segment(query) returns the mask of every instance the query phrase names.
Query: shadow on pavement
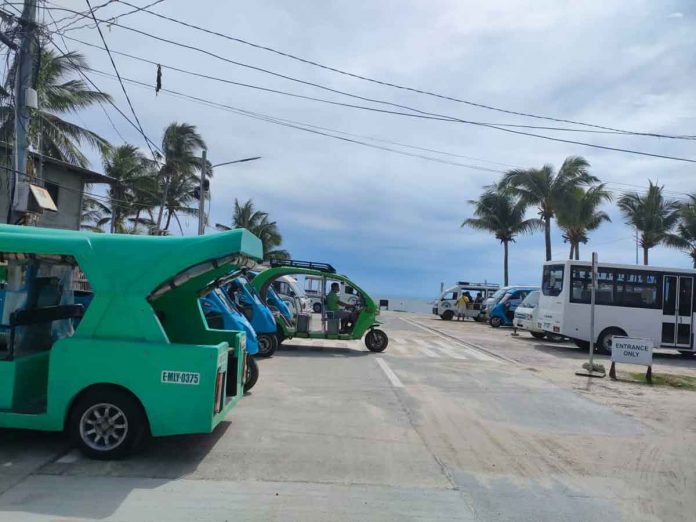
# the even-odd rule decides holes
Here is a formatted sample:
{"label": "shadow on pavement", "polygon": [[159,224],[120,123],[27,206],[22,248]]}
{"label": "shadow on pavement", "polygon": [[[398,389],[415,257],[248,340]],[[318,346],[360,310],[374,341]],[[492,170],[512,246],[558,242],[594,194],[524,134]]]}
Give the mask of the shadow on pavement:
{"label": "shadow on pavement", "polygon": [[329,347],[304,345],[282,345],[275,354],[274,357],[360,357],[370,355],[370,352],[364,348],[362,349],[358,348],[359,344],[356,344],[356,348]]}
{"label": "shadow on pavement", "polygon": [[[31,480],[41,482],[43,477],[50,475],[88,477],[95,479],[102,477],[147,477],[154,480],[121,481],[110,484],[108,491],[100,490],[93,491],[83,490],[65,492],[71,500],[63,502],[43,502],[25,498],[21,495],[14,496],[12,487],[0,498],[0,512],[20,511],[37,515],[74,519],[101,519],[110,517],[135,489],[163,487],[171,480],[184,478],[194,472],[231,425],[230,421],[222,421],[212,433],[155,438],[151,439],[139,453],[119,461],[101,461],[91,460],[69,452],[64,459],[53,460],[62,453],[55,454]],[[41,452],[45,439],[28,431],[21,447],[15,445],[18,452],[29,454]],[[92,495],[98,495],[99,501],[94,503]],[[60,438],[59,434],[53,433],[51,438]],[[69,447],[66,442],[64,449]],[[32,501],[27,505],[26,500]]]}

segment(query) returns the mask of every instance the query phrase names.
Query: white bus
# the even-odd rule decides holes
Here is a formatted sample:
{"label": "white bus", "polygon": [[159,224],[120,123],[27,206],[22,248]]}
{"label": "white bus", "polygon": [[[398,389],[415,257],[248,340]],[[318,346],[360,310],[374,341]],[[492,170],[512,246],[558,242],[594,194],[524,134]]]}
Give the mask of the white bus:
{"label": "white bus", "polygon": [[[595,329],[597,348],[600,352],[611,353],[611,336],[616,335],[652,339],[655,347],[676,349],[685,354],[694,354],[693,330],[694,324],[694,282],[696,270],[663,268],[648,266],[609,264],[599,264],[596,296]],[[571,338],[579,347],[588,348],[590,339],[590,312],[591,262],[566,260],[545,262],[543,269],[539,319],[538,326],[545,331]]]}
{"label": "white bus", "polygon": [[474,301],[477,295],[481,295],[482,301],[478,303],[472,302],[472,306],[468,309],[466,315],[480,321],[483,320],[482,312],[484,311],[482,303],[500,289],[499,284],[485,283],[472,283],[461,281],[454,286],[447,289],[442,292],[437,300],[433,302],[433,314],[438,315],[444,320],[450,320],[454,318],[456,310],[456,302],[462,292],[468,292]]}

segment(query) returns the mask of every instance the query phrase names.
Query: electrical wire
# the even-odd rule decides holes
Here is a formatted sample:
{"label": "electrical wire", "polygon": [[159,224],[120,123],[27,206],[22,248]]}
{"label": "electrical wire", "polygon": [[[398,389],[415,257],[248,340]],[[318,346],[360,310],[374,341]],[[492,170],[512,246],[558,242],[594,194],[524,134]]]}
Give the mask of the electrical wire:
{"label": "electrical wire", "polygon": [[[91,5],[90,0],[85,0],[90,10],[91,15],[95,23],[102,42],[106,50],[115,73],[118,78],[121,88],[129,106],[132,114],[142,135],[145,136],[144,130],[125,87],[122,82],[120,74],[113,58],[110,52],[104,36],[98,22]],[[146,143],[154,159],[156,157],[155,153],[147,139]]]}
{"label": "electrical wire", "polygon": [[[332,100],[294,93],[231,80],[185,69],[120,51],[110,49],[111,53],[149,64],[158,66],[188,75],[261,91],[328,104],[351,108],[373,111],[403,116],[443,121],[461,122],[451,117],[439,117],[415,114],[377,109],[370,107],[339,102]],[[471,121],[467,123],[479,125],[494,125],[502,127],[521,128],[527,128],[556,131],[624,135],[624,133],[612,131],[592,130],[561,127],[552,127],[518,124]],[[89,47],[105,51],[104,47],[66,35],[61,35],[61,37]]]}
{"label": "electrical wire", "polygon": [[282,56],[297,61],[350,77],[380,85],[416,93],[465,104],[480,108],[513,115],[583,126],[624,134],[673,139],[694,139],[696,136],[687,136],[669,135],[651,132],[645,132],[631,131],[578,121],[539,115],[523,112],[510,110],[453,97],[433,92],[379,80],[326,65],[266,46],[258,44],[209,29],[149,10],[149,6],[138,8],[134,5],[124,0],[115,0],[121,3],[151,15],[190,28],[235,42]]}
{"label": "electrical wire", "polygon": [[[677,161],[696,163],[696,159],[678,157],[623,148],[596,144],[560,138],[502,127],[492,124],[471,121],[445,115],[424,111],[400,104],[369,98],[326,87],[322,85],[292,77],[255,66],[235,61],[204,49],[165,38],[120,24],[115,23],[111,24],[136,33],[144,35],[153,39],[205,54],[223,61],[269,74],[289,80],[323,89],[332,92],[368,101],[402,108],[419,114],[461,123],[493,129],[504,132],[558,142],[577,145],[604,150]],[[372,108],[371,110],[378,112],[389,112],[381,109]]]}
{"label": "electrical wire", "polygon": [[[164,1],[165,0],[155,0],[155,1],[142,7],[132,6],[130,3],[131,6],[136,8],[132,10],[122,14],[114,16],[107,20],[106,23],[109,24],[124,17],[134,14],[147,8],[152,7]],[[78,30],[84,28],[97,28],[94,24],[89,23],[77,26],[69,27],[73,24],[71,23],[58,30],[62,32],[73,31]],[[117,2],[120,0],[111,0]]]}

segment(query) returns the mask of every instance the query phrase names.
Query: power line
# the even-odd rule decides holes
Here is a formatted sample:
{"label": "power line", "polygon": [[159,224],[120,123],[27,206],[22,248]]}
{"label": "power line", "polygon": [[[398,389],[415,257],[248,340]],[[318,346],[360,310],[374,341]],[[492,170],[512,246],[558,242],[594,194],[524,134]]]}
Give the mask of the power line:
{"label": "power line", "polygon": [[[141,7],[131,6],[136,8],[120,15],[116,15],[107,20],[106,23],[112,23],[112,22],[135,13],[142,11],[147,8],[152,7],[164,1],[165,0],[156,0],[151,3]],[[78,30],[84,28],[97,28],[94,24],[89,23],[77,26],[71,26],[75,23],[80,20],[79,19],[57,30],[62,32],[73,31]],[[113,2],[117,2],[120,0],[110,0]]]}
{"label": "power line", "polygon": [[[84,18],[89,16],[89,11],[81,12],[74,11],[74,14],[63,17],[53,22],[55,25],[57,30],[65,30],[66,28],[80,20],[80,18]],[[113,3],[118,0],[108,0],[102,4],[98,5],[93,8],[94,12]],[[72,20],[71,22],[62,27],[58,27],[60,23],[67,20]]]}
{"label": "power line", "polygon": [[[604,150],[685,162],[696,163],[696,159],[685,158],[633,150],[624,148],[601,145],[549,136],[502,127],[495,124],[482,123],[430,112],[399,104],[365,97],[330,88],[322,85],[292,77],[255,66],[231,60],[215,53],[198,47],[178,42],[113,22],[113,25],[170,44],[202,53],[223,61],[269,74],[292,81],[312,86],[332,92],[376,103],[389,105],[415,112],[419,114],[456,122],[488,128],[508,133],[538,138],[546,140],[577,145]],[[384,110],[372,108],[371,110],[379,112],[389,112]],[[65,10],[64,8],[54,8]]]}
{"label": "power line", "polygon": [[[631,131],[577,121],[510,110],[470,101],[433,92],[392,83],[353,73],[344,70],[329,66],[269,47],[225,34],[149,10],[147,6],[138,9],[142,11],[156,17],[170,21],[174,23],[232,41],[276,54],[294,60],[340,74],[380,85],[430,96],[508,114],[582,126],[611,131],[622,134],[628,134],[653,137],[676,139],[694,139],[694,136],[680,136],[660,134],[661,133]],[[115,0],[131,7],[137,7],[124,0]]]}
{"label": "power line", "polygon": [[[132,114],[142,135],[145,136],[145,133],[126,89],[122,82],[121,77],[112,55],[109,50],[108,46],[91,5],[90,0],[85,0],[90,10],[91,15],[95,23],[102,42],[106,50],[115,73],[118,78],[121,88],[129,106]],[[153,157],[156,158],[155,152],[150,145],[149,140],[145,141]]]}
{"label": "power line", "polygon": [[[73,62],[71,57],[62,50],[50,36],[47,36],[48,39],[62,56],[70,61],[75,67],[75,69],[98,93],[105,94],[86,74],[78,65]],[[109,97],[107,100],[110,105],[132,126],[142,135],[148,147],[152,146],[157,150],[161,152],[161,149],[153,142],[148,137],[142,130],[142,129],[135,124]],[[153,155],[154,162],[158,162],[157,155]]]}
{"label": "power line", "polygon": [[[423,115],[377,109],[365,106],[339,102],[332,100],[299,94],[231,80],[185,69],[121,51],[110,49],[111,53],[146,63],[192,76],[211,80],[233,85],[276,94],[323,103],[345,107],[385,113],[403,116],[442,121],[461,122],[453,117],[442,117],[428,116],[426,112]],[[591,133],[625,135],[619,132],[568,128],[564,127],[552,127],[504,123],[496,123],[473,121],[467,123],[478,125],[494,125],[502,127],[521,128],[528,128],[544,130]],[[66,35],[61,35],[61,37],[99,50],[106,51],[104,47]]]}

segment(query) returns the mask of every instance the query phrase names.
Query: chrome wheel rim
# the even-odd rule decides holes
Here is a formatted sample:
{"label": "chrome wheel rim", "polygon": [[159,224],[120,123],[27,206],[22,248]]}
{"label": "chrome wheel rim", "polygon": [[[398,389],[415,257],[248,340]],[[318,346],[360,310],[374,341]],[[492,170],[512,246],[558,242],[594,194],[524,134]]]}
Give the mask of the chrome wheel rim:
{"label": "chrome wheel rim", "polygon": [[108,451],[113,450],[120,446],[126,439],[128,432],[128,422],[126,417],[122,410],[113,404],[104,403],[100,403],[92,406],[85,411],[80,420],[80,435],[85,444],[92,449],[98,451]]}
{"label": "chrome wheel rim", "polygon": [[260,336],[258,339],[259,351],[261,353],[265,353],[269,351],[271,347],[271,343],[269,339],[268,338],[264,336]]}

